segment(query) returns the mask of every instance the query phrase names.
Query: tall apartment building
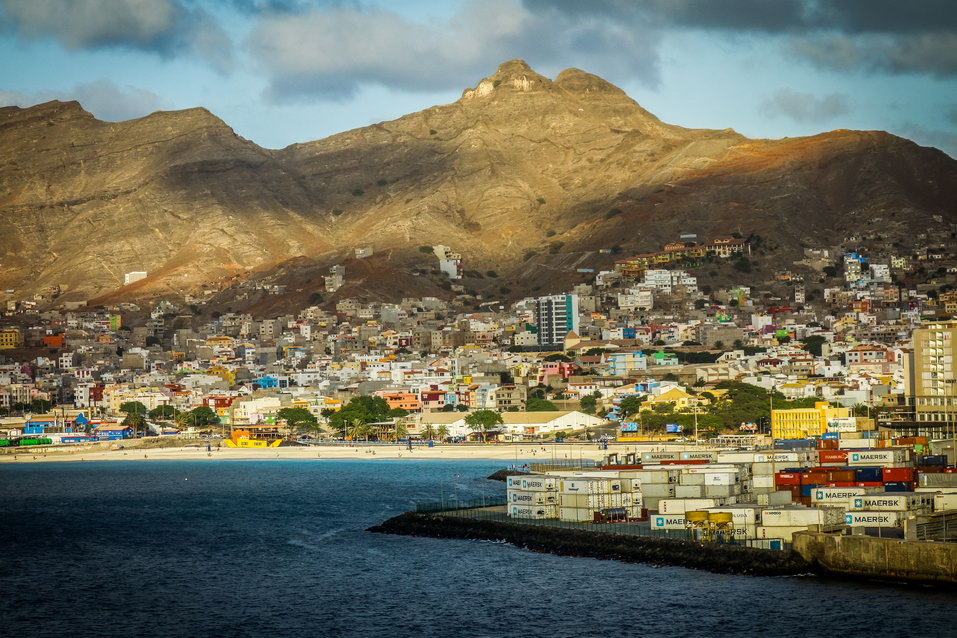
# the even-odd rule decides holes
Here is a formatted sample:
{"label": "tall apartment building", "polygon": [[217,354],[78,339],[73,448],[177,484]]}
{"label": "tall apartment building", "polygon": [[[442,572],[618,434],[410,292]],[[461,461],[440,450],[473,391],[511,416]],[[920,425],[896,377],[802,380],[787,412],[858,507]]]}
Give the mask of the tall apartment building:
{"label": "tall apartment building", "polygon": [[949,436],[957,430],[957,343],[957,321],[930,322],[912,332],[913,350],[905,360],[905,393],[909,409],[913,409],[914,419],[923,433],[930,436]]}
{"label": "tall apartment building", "polygon": [[562,294],[536,298],[535,303],[535,322],[538,327],[538,344],[542,346],[563,346],[565,337],[570,332],[579,332],[580,328],[578,302],[578,295],[568,294]]}

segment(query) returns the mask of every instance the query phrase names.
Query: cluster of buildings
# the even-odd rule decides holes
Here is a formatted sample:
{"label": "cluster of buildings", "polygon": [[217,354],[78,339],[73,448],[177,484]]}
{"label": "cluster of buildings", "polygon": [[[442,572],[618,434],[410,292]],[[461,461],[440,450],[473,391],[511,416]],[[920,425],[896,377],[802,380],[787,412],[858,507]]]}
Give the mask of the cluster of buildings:
{"label": "cluster of buildings", "polygon": [[[333,300],[290,314],[263,319],[236,312],[204,314],[202,299],[156,302],[146,309],[130,304],[91,308],[76,302],[41,311],[37,301],[8,299],[0,324],[0,409],[9,414],[37,398],[96,417],[118,417],[121,404],[136,400],[151,410],[166,404],[180,410],[209,406],[225,425],[276,423],[283,407],[304,407],[321,420],[359,395],[376,395],[410,414],[413,434],[437,413],[485,410],[532,415],[503,425],[503,433],[529,436],[579,429],[605,421],[593,414],[616,416],[616,406],[627,396],[645,396],[649,404],[670,403],[678,412],[706,408],[719,381],[743,381],[786,396],[819,404],[800,413],[776,410],[770,427],[779,438],[818,436],[840,421],[848,428],[864,409],[877,426],[899,435],[950,436],[957,421],[954,361],[957,325],[943,318],[957,307],[957,291],[943,290],[948,269],[942,261],[938,290],[892,283],[914,265],[907,257],[877,263],[858,252],[835,255],[809,249],[802,267],[832,272],[819,289],[807,289],[804,276],[782,270],[766,290],[744,285],[701,287],[687,264],[689,258],[742,258],[749,242],[729,236],[702,245],[688,240],[664,247],[670,260],[640,261],[636,256],[565,293],[526,298],[510,305],[469,296],[407,298],[397,303],[369,303],[343,296],[344,267],[332,267],[325,288]],[[461,256],[442,245],[431,250],[451,279],[461,276]],[[552,400],[556,409],[535,414],[524,409],[531,398]],[[462,423],[446,413],[446,429],[464,434]],[[752,427],[756,424],[727,423],[725,428]],[[582,408],[587,398],[595,398],[593,408]]]}

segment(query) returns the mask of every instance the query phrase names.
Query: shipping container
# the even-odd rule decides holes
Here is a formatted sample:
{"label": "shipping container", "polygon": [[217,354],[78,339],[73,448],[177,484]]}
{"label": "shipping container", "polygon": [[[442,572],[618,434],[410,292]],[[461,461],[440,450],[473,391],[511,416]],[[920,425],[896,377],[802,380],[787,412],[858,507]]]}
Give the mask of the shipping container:
{"label": "shipping container", "polygon": [[507,490],[507,502],[517,504],[537,505],[554,504],[558,502],[557,496],[557,492],[538,492],[519,490]]}
{"label": "shipping container", "polygon": [[658,510],[660,514],[683,514],[687,511],[703,509],[717,506],[722,504],[719,498],[670,498],[668,499],[661,499],[658,504]]}
{"label": "shipping container", "polygon": [[558,503],[560,507],[569,508],[583,508],[598,509],[614,507],[622,507],[633,503],[633,494],[628,494],[629,503],[625,503],[623,493],[583,494],[560,493]]}
{"label": "shipping container", "polygon": [[508,515],[513,518],[536,519],[558,518],[558,507],[555,505],[522,505],[512,504],[507,507]]}
{"label": "shipping container", "polygon": [[756,537],[760,539],[779,539],[789,543],[793,541],[793,534],[799,532],[804,532],[808,529],[807,525],[800,525],[796,526],[756,526]]}
{"label": "shipping container", "polygon": [[882,450],[855,450],[850,452],[848,456],[848,465],[855,466],[881,465],[899,463],[903,463],[909,461],[909,457],[905,450],[899,449],[884,449]]}
{"label": "shipping container", "polygon": [[874,482],[881,483],[883,478],[883,467],[860,467],[855,470],[855,482]]}
{"label": "shipping container", "polygon": [[671,498],[675,497],[675,492],[676,486],[672,484],[660,484],[650,483],[648,484],[643,484],[641,488],[642,495],[646,498]]}
{"label": "shipping container", "polygon": [[887,492],[897,493],[908,492],[913,492],[917,483],[913,482],[884,482],[884,490]]}
{"label": "shipping container", "polygon": [[789,485],[800,486],[801,482],[801,474],[789,472],[778,472],[775,476],[775,485]]}
{"label": "shipping container", "polygon": [[910,467],[894,468],[886,467],[882,469],[882,480],[884,483],[901,482],[912,482],[916,481],[916,472],[914,468]]}
{"label": "shipping container", "polygon": [[821,463],[836,463],[847,464],[849,452],[845,450],[818,450],[818,461]]}
{"label": "shipping container", "polygon": [[675,498],[699,498],[703,496],[704,489],[704,485],[677,485],[675,488]]}
{"label": "shipping container", "polygon": [[904,512],[894,511],[852,511],[845,514],[845,524],[851,527],[898,527],[902,525],[903,520],[906,516]]}
{"label": "shipping container", "polygon": [[558,518],[563,521],[576,522],[592,522],[594,519],[594,514],[596,510],[588,508],[576,508],[560,507],[559,509]]}
{"label": "shipping container", "polygon": [[856,510],[891,511],[910,511],[929,510],[933,504],[932,495],[927,493],[886,493],[882,493],[853,497],[849,502],[849,509]]}
{"label": "shipping container", "polygon": [[918,480],[919,485],[925,487],[957,487],[957,474],[951,473],[920,473]]}
{"label": "shipping container", "polygon": [[671,515],[660,514],[652,514],[649,518],[650,529],[686,529],[685,519],[683,514]]}
{"label": "shipping container", "polygon": [[829,507],[821,508],[799,507],[794,506],[763,510],[761,514],[761,522],[763,526],[801,526],[814,525],[829,526],[842,524],[844,512],[842,508]]}
{"label": "shipping container", "polygon": [[558,482],[557,478],[544,476],[528,476],[526,477],[521,477],[520,482],[519,489],[527,491],[556,491]]}
{"label": "shipping container", "polygon": [[705,485],[703,493],[705,497],[727,497],[740,495],[742,491],[740,483],[733,485]]}
{"label": "shipping container", "polygon": [[567,479],[559,481],[558,486],[559,491],[563,493],[602,494],[621,492],[622,488],[621,480],[615,479],[581,478],[583,479]]}
{"label": "shipping container", "polygon": [[941,493],[933,495],[933,511],[937,512],[949,510],[957,510],[957,493]]}
{"label": "shipping container", "polygon": [[846,508],[849,499],[875,492],[877,488],[861,488],[857,487],[841,488],[818,487],[811,492],[812,503],[819,504],[836,504]]}
{"label": "shipping container", "polygon": [[711,451],[687,451],[679,453],[679,459],[684,460],[702,460],[715,461],[717,457],[717,452]]}
{"label": "shipping container", "polygon": [[641,455],[643,463],[651,463],[663,460],[672,460],[679,459],[679,452],[646,452]]}
{"label": "shipping container", "polygon": [[756,495],[756,502],[760,505],[768,506],[781,505],[785,505],[790,503],[792,499],[791,491],[775,491]]}

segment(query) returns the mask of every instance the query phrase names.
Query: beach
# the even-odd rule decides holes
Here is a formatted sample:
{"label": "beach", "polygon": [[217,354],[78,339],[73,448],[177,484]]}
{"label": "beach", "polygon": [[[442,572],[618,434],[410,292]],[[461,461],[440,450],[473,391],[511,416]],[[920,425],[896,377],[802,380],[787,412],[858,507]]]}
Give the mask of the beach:
{"label": "beach", "polygon": [[[547,463],[555,459],[563,462],[573,459],[599,460],[610,452],[593,443],[555,445],[551,444],[437,444],[432,447],[416,445],[411,451],[404,445],[375,444],[294,446],[270,448],[230,448],[213,446],[208,452],[206,446],[156,447],[147,448],[124,443],[122,448],[113,450],[94,446],[43,448],[21,448],[15,453],[8,451],[0,456],[0,463],[67,462],[105,461],[210,460],[208,461],[289,459],[296,460],[320,459],[331,460],[385,459],[418,460],[487,459],[526,463],[533,462]],[[627,446],[630,452],[634,446]],[[613,449],[609,451],[626,451]]]}

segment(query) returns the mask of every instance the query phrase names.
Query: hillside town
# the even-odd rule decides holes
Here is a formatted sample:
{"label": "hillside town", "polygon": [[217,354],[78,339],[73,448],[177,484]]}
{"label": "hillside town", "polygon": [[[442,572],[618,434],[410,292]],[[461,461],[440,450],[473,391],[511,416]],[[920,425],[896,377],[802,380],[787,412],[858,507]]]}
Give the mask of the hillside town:
{"label": "hillside town", "polygon": [[[43,299],[20,300],[9,290],[0,331],[0,424],[7,437],[42,435],[65,442],[202,432],[224,434],[238,427],[268,441],[302,436],[379,439],[591,437],[593,430],[623,441],[765,433],[780,439],[821,435],[827,421],[863,419],[895,436],[952,437],[954,428],[953,344],[957,341],[957,324],[945,321],[957,311],[957,291],[944,284],[957,268],[934,252],[876,261],[863,254],[806,250],[806,266],[821,273],[820,298],[812,298],[806,277],[782,270],[769,291],[738,284],[719,289],[698,285],[695,266],[710,262],[730,263],[744,273],[755,238],[720,237],[704,243],[686,235],[659,252],[631,256],[564,293],[523,299],[511,304],[467,296],[405,298],[398,303],[374,303],[340,296],[287,315],[263,319],[237,312],[205,312],[203,299],[97,306]],[[441,245],[433,250],[450,282],[462,276],[461,255]],[[903,283],[914,268],[936,271],[939,281],[909,287]],[[333,266],[322,290],[336,295],[347,276],[344,266]],[[361,397],[376,397],[379,409],[337,414]],[[499,414],[490,425],[478,428],[465,417],[479,410]]]}

